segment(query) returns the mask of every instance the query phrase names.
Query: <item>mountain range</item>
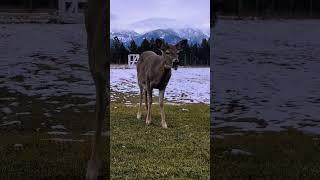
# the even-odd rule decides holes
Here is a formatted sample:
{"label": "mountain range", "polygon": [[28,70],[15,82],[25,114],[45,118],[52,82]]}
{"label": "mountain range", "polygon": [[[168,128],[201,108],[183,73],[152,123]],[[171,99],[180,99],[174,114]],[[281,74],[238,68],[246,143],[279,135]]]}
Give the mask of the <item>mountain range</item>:
{"label": "mountain range", "polygon": [[153,38],[155,39],[157,38],[161,38],[163,39],[170,44],[175,44],[181,40],[183,39],[187,39],[189,43],[189,44],[193,44],[198,43],[200,44],[203,39],[207,39],[207,41],[209,37],[200,30],[199,29],[187,28],[182,28],[176,29],[169,28],[165,29],[158,29],[152,30],[142,33],[138,33],[134,31],[127,30],[119,31],[112,31],[110,35],[110,43],[114,37],[117,37],[124,43],[125,47],[129,45],[131,40],[134,40],[139,46],[145,38],[149,40]]}

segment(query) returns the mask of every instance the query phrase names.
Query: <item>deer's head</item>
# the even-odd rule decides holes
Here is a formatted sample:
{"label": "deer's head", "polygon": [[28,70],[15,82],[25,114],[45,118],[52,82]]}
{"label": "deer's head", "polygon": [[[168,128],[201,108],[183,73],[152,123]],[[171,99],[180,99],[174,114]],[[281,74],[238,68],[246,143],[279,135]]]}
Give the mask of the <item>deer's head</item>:
{"label": "deer's head", "polygon": [[156,41],[156,45],[160,48],[162,52],[162,56],[163,56],[165,60],[164,65],[166,69],[174,68],[176,71],[179,64],[179,60],[178,55],[179,57],[179,52],[183,50],[183,49],[187,43],[187,40],[183,40],[179,42],[175,45],[171,45],[163,42],[162,40],[158,39]]}

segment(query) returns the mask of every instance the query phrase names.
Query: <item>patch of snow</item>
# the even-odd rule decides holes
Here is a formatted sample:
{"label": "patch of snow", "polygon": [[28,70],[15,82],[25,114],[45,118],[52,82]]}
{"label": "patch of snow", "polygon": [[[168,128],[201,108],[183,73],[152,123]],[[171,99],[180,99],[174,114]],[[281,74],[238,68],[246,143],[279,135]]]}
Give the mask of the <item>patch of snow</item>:
{"label": "patch of snow", "polygon": [[71,133],[59,131],[52,131],[47,133],[50,135],[66,135]]}
{"label": "patch of snow", "polygon": [[251,156],[252,154],[252,153],[239,149],[232,149],[230,153],[233,155],[242,155]]}
{"label": "patch of snow", "polygon": [[23,145],[21,144],[14,144],[14,149],[17,150],[21,150],[23,147]]}
{"label": "patch of snow", "polygon": [[50,129],[59,129],[66,130],[66,128],[62,125],[55,125],[50,127],[52,128]]}
{"label": "patch of snow", "polygon": [[81,139],[76,140],[72,139],[68,139],[58,138],[50,138],[46,139],[40,139],[43,141],[49,141],[64,142],[85,142],[85,140]]}
{"label": "patch of snow", "polygon": [[[89,131],[80,135],[89,136],[93,136],[95,133],[95,131]],[[104,136],[106,136],[110,133],[106,132],[102,132],[103,137]]]}
{"label": "patch of snow", "polygon": [[45,113],[43,114],[47,117],[51,117],[53,116],[49,113]]}
{"label": "patch of snow", "polygon": [[21,123],[21,121],[8,121],[10,122],[6,121],[4,123],[0,125],[1,126],[16,125],[14,124],[20,125]]}
{"label": "patch of snow", "polygon": [[14,102],[9,105],[11,106],[15,106],[16,107],[20,104],[18,102]]}
{"label": "patch of snow", "polygon": [[8,107],[3,107],[5,108],[1,108],[1,111],[6,114],[11,114],[12,112],[12,110]]}

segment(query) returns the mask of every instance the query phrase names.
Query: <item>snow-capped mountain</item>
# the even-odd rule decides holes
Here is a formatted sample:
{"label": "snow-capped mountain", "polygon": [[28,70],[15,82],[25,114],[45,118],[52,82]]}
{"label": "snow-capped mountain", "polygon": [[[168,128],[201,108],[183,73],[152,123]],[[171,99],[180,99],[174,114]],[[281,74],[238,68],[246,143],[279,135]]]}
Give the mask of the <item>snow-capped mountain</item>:
{"label": "snow-capped mountain", "polygon": [[182,28],[180,29],[176,29],[174,30],[178,35],[180,37],[183,39],[188,39],[189,42],[193,44],[196,43],[202,43],[200,42],[204,39],[208,39],[209,37],[200,30],[198,29],[186,28]]}
{"label": "snow-capped mountain", "polygon": [[137,32],[142,34],[156,29],[167,29],[171,27],[180,28],[184,27],[184,25],[180,22],[176,21],[178,20],[167,18],[161,18],[157,17],[159,18],[150,18],[132,23],[128,25],[128,27]]}
{"label": "snow-capped mountain", "polygon": [[136,38],[135,40],[137,44],[141,44],[144,39],[148,39],[148,40],[160,38],[166,40],[164,41],[170,44],[174,44],[181,40],[182,39],[177,33],[170,29],[156,29],[158,30],[154,30],[141,35]]}
{"label": "snow-capped mountain", "polygon": [[125,43],[130,42],[132,40],[137,38],[140,34],[139,34],[136,32],[134,31],[124,30],[122,31],[115,31],[110,33],[111,39],[115,38],[113,37],[118,37],[119,39],[120,40]]}
{"label": "snow-capped mountain", "polygon": [[111,32],[111,37],[109,38],[113,39],[116,35],[127,47],[132,39],[133,40],[139,45],[141,44],[144,39],[148,39],[149,40],[159,38],[163,39],[167,42],[171,44],[175,44],[181,40],[184,39],[188,39],[189,44],[200,43],[204,39],[208,39],[209,37],[200,30],[196,29],[188,28],[182,28],[178,29],[158,29],[146,32],[147,33],[139,34],[134,31],[126,31],[128,30],[123,31]]}

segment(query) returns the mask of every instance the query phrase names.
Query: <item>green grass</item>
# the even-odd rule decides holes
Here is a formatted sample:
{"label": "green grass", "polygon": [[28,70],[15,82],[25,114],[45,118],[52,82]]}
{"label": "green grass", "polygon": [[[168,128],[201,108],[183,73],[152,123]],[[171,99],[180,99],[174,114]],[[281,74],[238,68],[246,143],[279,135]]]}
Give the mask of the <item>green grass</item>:
{"label": "green grass", "polygon": [[[111,107],[111,175],[112,179],[209,179],[209,165],[210,161],[209,150],[210,145],[209,132],[210,127],[209,118],[209,105],[165,105],[165,109],[168,127],[168,129],[161,128],[160,123],[159,105],[153,105],[152,120],[151,125],[147,126],[144,124],[145,113],[141,120],[136,120],[137,107],[129,107],[119,103],[113,103]],[[188,111],[184,111],[181,109],[188,109]]]}
{"label": "green grass", "polygon": [[[267,179],[271,177],[277,177],[277,179],[319,179],[320,175],[320,141],[314,136],[303,134],[296,130],[288,129],[290,130],[284,132],[259,134],[255,133],[248,133],[244,135],[227,136],[223,139],[215,139],[213,144],[211,146],[213,150],[211,154],[212,162],[211,170],[215,177],[232,177],[236,179],[240,177],[265,177],[261,179]],[[252,156],[238,155],[234,155],[225,152],[232,150],[230,149],[241,149],[252,153]],[[224,130],[217,130],[216,133],[221,134]]]}

